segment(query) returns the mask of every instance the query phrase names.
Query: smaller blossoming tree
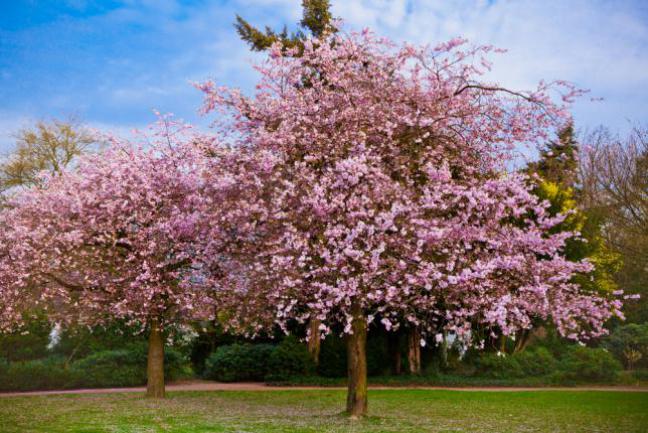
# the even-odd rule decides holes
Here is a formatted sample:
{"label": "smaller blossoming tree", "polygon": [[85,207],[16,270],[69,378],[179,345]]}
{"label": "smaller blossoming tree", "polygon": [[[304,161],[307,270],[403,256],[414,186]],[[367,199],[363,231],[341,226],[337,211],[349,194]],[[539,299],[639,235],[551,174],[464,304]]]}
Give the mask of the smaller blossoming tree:
{"label": "smaller blossoming tree", "polygon": [[90,325],[103,324],[115,319],[125,319],[141,325],[149,333],[147,394],[151,397],[164,397],[163,332],[165,328],[188,320],[213,316],[211,300],[191,278],[200,251],[195,241],[204,235],[201,217],[208,202],[201,193],[202,183],[195,144],[202,139],[186,128],[162,118],[159,130],[147,138],[146,147],[112,139],[110,148],[103,152],[81,158],[77,168],[45,180],[44,186],[27,191],[15,198],[1,215],[0,225],[5,229],[0,239],[0,300],[3,304],[2,324],[6,326],[17,323],[25,312],[36,306],[44,309],[52,321],[63,324],[73,322]]}

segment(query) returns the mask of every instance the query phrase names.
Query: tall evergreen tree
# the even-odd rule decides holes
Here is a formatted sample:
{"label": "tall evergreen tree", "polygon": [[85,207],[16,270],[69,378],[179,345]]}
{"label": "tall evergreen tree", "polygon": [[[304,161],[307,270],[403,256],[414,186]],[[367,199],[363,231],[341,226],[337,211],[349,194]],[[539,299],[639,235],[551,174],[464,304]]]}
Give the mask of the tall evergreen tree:
{"label": "tall evergreen tree", "polygon": [[550,141],[540,153],[540,159],[536,162],[529,165],[529,171],[538,174],[543,180],[557,184],[561,187],[566,188],[574,188],[577,180],[578,160],[578,144],[575,137],[574,126],[572,122],[568,122],[557,134],[557,140]]}
{"label": "tall evergreen tree", "polygon": [[303,13],[302,20],[298,23],[299,29],[295,32],[289,33],[286,25],[279,33],[267,26],[262,30],[256,28],[243,18],[237,14],[235,27],[241,38],[249,44],[252,50],[257,51],[262,51],[266,50],[275,42],[280,41],[284,48],[302,47],[304,40],[309,37],[321,38],[327,34],[338,32],[333,23],[333,18],[330,9],[330,4],[329,0],[302,0]]}

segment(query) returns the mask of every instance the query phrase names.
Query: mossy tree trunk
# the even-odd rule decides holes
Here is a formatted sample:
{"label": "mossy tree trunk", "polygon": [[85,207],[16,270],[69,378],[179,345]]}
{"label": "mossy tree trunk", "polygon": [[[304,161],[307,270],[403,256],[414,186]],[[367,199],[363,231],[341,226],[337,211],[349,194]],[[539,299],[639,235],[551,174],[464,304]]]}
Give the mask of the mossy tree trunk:
{"label": "mossy tree trunk", "polygon": [[159,321],[156,319],[152,319],[150,325],[147,364],[147,397],[152,398],[165,398],[164,366],[164,343]]}
{"label": "mossy tree trunk", "polygon": [[367,360],[366,355],[367,325],[365,316],[359,303],[354,303],[352,307],[352,334],[347,336],[348,378],[347,413],[353,418],[361,417],[367,414]]}

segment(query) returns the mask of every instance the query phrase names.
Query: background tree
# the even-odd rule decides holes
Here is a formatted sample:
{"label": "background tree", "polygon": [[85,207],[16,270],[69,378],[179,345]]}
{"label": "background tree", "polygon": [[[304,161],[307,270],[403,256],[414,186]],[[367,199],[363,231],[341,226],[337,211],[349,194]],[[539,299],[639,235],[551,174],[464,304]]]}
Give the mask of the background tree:
{"label": "background tree", "polygon": [[609,247],[603,235],[604,219],[600,209],[592,205],[585,197],[588,193],[585,189],[579,168],[581,152],[576,139],[573,122],[570,121],[557,132],[558,140],[550,142],[540,154],[540,158],[537,162],[529,164],[527,171],[538,176],[534,192],[542,199],[550,203],[549,211],[555,215],[562,213],[567,215],[564,221],[553,229],[579,233],[578,237],[568,240],[564,254],[569,260],[578,261],[586,258],[596,265],[592,275],[584,275],[579,278],[579,283],[593,290],[601,292],[613,292],[617,287],[614,278],[621,265],[621,257]]}
{"label": "background tree", "polygon": [[628,316],[631,321],[644,322],[648,321],[648,268],[646,264],[648,260],[648,131],[644,128],[634,128],[627,137],[618,136],[602,128],[584,138],[588,149],[581,161],[581,174],[583,186],[583,204],[598,213],[604,222],[603,236],[612,249],[621,255],[624,267],[616,275],[619,286],[630,293],[641,294],[641,299],[628,307]]}
{"label": "background tree", "polygon": [[266,26],[265,30],[260,30],[250,24],[244,19],[237,14],[235,27],[241,38],[250,45],[251,49],[255,51],[263,51],[269,49],[274,43],[279,42],[286,49],[297,48],[300,52],[303,46],[303,42],[307,37],[322,38],[329,34],[335,33],[337,30],[334,26],[333,19],[330,9],[330,4],[329,0],[302,0],[303,15],[299,25],[299,29],[295,32],[289,34],[286,25],[281,32],[277,32]]}
{"label": "background tree", "polygon": [[556,184],[563,189],[574,188],[578,179],[578,161],[579,147],[575,135],[574,126],[573,121],[569,121],[566,125],[560,128],[557,135],[557,140],[550,141],[540,152],[539,161],[528,164],[528,172],[538,174],[544,181]]}
{"label": "background tree", "polygon": [[20,130],[17,135],[16,148],[0,162],[0,192],[4,192],[17,187],[30,187],[41,184],[43,173],[50,174],[59,174],[74,161],[74,159],[83,154],[96,142],[96,138],[85,128],[73,120],[54,120],[50,122],[39,121],[33,127]]}

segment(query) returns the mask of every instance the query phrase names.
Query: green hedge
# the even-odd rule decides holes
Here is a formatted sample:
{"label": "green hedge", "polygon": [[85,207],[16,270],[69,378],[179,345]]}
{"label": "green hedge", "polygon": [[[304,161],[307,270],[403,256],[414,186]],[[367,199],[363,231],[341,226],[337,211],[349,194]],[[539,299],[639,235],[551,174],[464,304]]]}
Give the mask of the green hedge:
{"label": "green hedge", "polygon": [[128,326],[122,322],[115,322],[105,327],[101,326],[97,326],[90,328],[80,326],[65,328],[61,331],[58,342],[52,349],[53,353],[66,357],[73,356],[74,360],[78,360],[97,353],[107,351],[118,351],[126,349],[129,350],[136,346],[140,347],[147,345],[147,335],[139,332],[138,326]]}
{"label": "green hedge", "polygon": [[482,354],[476,361],[477,365],[477,372],[479,376],[503,379],[510,378],[533,377],[542,376],[556,372],[557,361],[549,351],[542,347],[535,349],[517,353],[512,355],[501,356],[493,353]]}
{"label": "green hedge", "polygon": [[622,365],[611,353],[604,349],[600,348],[592,348],[577,346],[571,346],[561,358],[559,365],[559,371],[556,376],[557,380],[579,382],[583,381],[590,382],[607,382],[614,381],[622,370]]}
{"label": "green hedge", "polygon": [[315,371],[315,366],[308,352],[306,345],[295,337],[289,336],[283,339],[279,345],[261,344],[234,344],[221,346],[206,359],[203,377],[224,382],[245,381],[268,381],[273,382],[286,380],[292,377],[312,375]]}
{"label": "green hedge", "polygon": [[91,387],[126,386],[135,386],[146,383],[146,354],[139,350],[132,351],[124,350],[116,350],[112,351],[105,351],[92,354],[87,357],[73,363],[70,369],[82,379],[79,379],[79,385]]}
{"label": "green hedge", "polygon": [[[94,387],[138,386],[146,383],[146,347],[137,345],[129,349],[99,352],[77,361],[68,366],[65,365],[64,358],[55,356],[43,359],[9,363],[0,360],[0,390],[7,391],[18,391]],[[165,380],[172,380],[184,372],[186,361],[178,352],[172,349],[165,349]]]}
{"label": "green hedge", "polygon": [[268,372],[269,360],[274,348],[271,344],[236,344],[221,346],[207,358],[203,375],[206,378],[224,382],[245,381],[262,381]]}
{"label": "green hedge", "polygon": [[535,378],[543,378],[544,382],[549,383],[604,382],[611,382],[617,379],[622,367],[619,361],[609,352],[601,348],[592,348],[573,345],[567,347],[558,360],[546,348],[540,347],[511,355],[500,356],[491,353],[483,354],[476,359],[476,376],[498,379]]}
{"label": "green hedge", "polygon": [[[147,348],[144,344],[129,349],[105,351],[95,353],[72,364],[71,368],[79,386],[101,387],[118,386],[138,386],[146,383]],[[183,371],[185,360],[178,352],[170,348],[166,348],[164,353],[165,371],[165,380],[169,381],[178,377]]]}
{"label": "green hedge", "polygon": [[306,345],[294,337],[288,336],[277,346],[273,350],[268,362],[268,371],[264,378],[267,381],[279,381],[288,379],[297,376],[305,376],[312,375],[315,371],[315,365],[311,358]]}
{"label": "green hedge", "polygon": [[0,371],[0,390],[7,391],[24,391],[68,388],[72,387],[77,381],[75,374],[69,369],[64,368],[64,360],[59,357],[51,357],[43,359],[5,363],[3,367]]}

